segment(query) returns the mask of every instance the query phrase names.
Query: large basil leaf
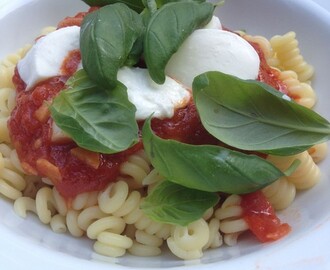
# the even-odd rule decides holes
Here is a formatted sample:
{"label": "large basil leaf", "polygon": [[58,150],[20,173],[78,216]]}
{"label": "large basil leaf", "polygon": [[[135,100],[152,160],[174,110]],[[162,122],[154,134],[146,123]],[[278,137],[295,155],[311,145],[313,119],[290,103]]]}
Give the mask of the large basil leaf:
{"label": "large basil leaf", "polygon": [[222,147],[207,145],[198,145],[200,146],[186,144],[173,140],[165,140],[160,138],[153,133],[150,126],[150,119],[144,125],[142,133],[144,148],[153,165],[167,180],[189,188],[210,192],[224,192],[234,194],[249,193],[261,189],[285,174],[265,160],[255,155],[249,155],[227,149]]}
{"label": "large basil leaf", "polygon": [[152,191],[146,198],[141,205],[141,208],[149,218],[158,222],[184,226],[186,226],[190,223],[202,217],[206,210],[215,205],[219,201],[219,196],[215,193],[206,192],[187,188],[168,181],[164,181],[155,187]]}
{"label": "large basil leaf", "polygon": [[181,2],[186,1],[186,2],[188,1],[202,3],[207,1],[205,0],[156,0],[157,6],[160,7],[168,3],[177,2]]}
{"label": "large basil leaf", "polygon": [[101,88],[89,79],[84,70],[79,70],[67,83],[68,89],[61,92],[54,100],[50,108],[52,117],[59,128],[60,128],[66,133],[81,147],[92,151],[110,154],[123,151],[137,142],[138,138],[138,127],[135,118],[135,107],[128,100],[125,86],[118,84],[116,88],[109,90]]}
{"label": "large basil leaf", "polygon": [[167,63],[171,56],[175,53],[186,38],[197,28],[206,23],[211,19],[214,9],[214,5],[210,3],[200,3],[188,1],[177,2],[169,3],[160,8],[150,19],[146,32],[144,40],[144,56],[151,78],[157,83],[162,84],[165,80],[165,75],[164,70]]}
{"label": "large basil leaf", "polygon": [[240,149],[249,150],[260,151],[277,155],[292,155],[302,151],[308,148],[312,145],[323,142],[329,139],[330,131],[330,123],[315,112],[296,103],[281,97],[277,94],[273,94],[275,90],[260,82],[251,80],[245,81],[230,75],[227,75],[220,72],[207,72],[196,77],[193,83],[193,91],[194,99],[204,127],[214,136],[225,143]]}
{"label": "large basil leaf", "polygon": [[86,16],[81,26],[80,45],[81,49],[83,66],[90,78],[105,88],[114,87],[117,82],[117,75],[118,69],[124,65],[133,65],[138,62],[143,49],[143,40],[144,26],[140,15],[121,2],[116,4],[108,5]]}
{"label": "large basil leaf", "polygon": [[118,3],[123,3],[125,4],[132,9],[139,13],[144,9],[144,5],[142,4],[142,0],[83,0],[83,2],[84,2],[90,6],[100,6],[100,7],[111,4]]}

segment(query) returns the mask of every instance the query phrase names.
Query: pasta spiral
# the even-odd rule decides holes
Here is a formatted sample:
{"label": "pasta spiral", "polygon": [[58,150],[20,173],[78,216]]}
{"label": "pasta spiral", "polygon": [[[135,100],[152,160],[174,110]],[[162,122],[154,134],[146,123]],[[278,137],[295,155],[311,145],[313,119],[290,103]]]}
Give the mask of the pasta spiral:
{"label": "pasta spiral", "polygon": [[293,183],[297,189],[308,189],[312,187],[319,182],[320,178],[320,172],[319,168],[315,163],[312,158],[307,151],[291,156],[278,156],[268,155],[267,160],[273,164],[282,171],[285,171],[296,159],[300,161],[300,163],[298,167],[291,175],[287,177],[288,181]]}
{"label": "pasta spiral", "polygon": [[15,67],[19,60],[23,58],[27,52],[31,47],[31,45],[26,45],[26,46],[17,51],[16,53],[8,55],[0,64],[0,88],[10,88],[14,89],[14,85],[12,81],[12,78],[14,74],[14,71]]}
{"label": "pasta spiral", "polygon": [[209,227],[204,219],[200,219],[184,227],[180,226],[175,226],[172,231],[171,236],[167,240],[167,244],[172,253],[178,257],[186,260],[191,259],[197,259],[203,256],[203,247],[208,244],[209,238]]}
{"label": "pasta spiral", "polygon": [[230,246],[236,245],[238,236],[243,232],[249,229],[248,225],[242,217],[242,213],[243,211],[241,205],[240,207],[241,201],[241,197],[238,195],[230,195],[223,203],[220,208],[215,211],[215,216],[220,222],[220,230],[224,235],[224,243]]}
{"label": "pasta spiral", "polygon": [[123,176],[127,176],[130,178],[126,179],[125,179],[128,184],[129,182],[130,187],[135,189],[141,187],[142,187],[142,183],[143,181],[151,171],[151,167],[150,162],[145,153],[144,150],[140,150],[140,151],[130,156],[127,161],[121,164],[120,168],[120,172]]}
{"label": "pasta spiral", "polygon": [[4,144],[0,144],[0,194],[1,194],[10,199],[14,200],[22,196],[22,193],[26,186],[26,183],[24,178],[24,174],[14,165],[15,161],[13,160],[14,154],[11,154],[16,150],[12,150],[8,145]]}
{"label": "pasta spiral", "polygon": [[279,78],[286,84],[288,88],[288,92],[289,96],[293,98],[297,103],[308,108],[312,108],[315,105],[316,101],[316,95],[314,90],[311,86],[310,84],[302,82],[299,81],[297,73],[293,71],[289,70],[287,71],[281,71],[280,74]]}
{"label": "pasta spiral", "polygon": [[98,203],[100,208],[104,213],[111,214],[114,216],[121,217],[124,219],[127,224],[133,224],[139,230],[143,230],[150,234],[154,234],[161,238],[165,238],[169,235],[170,231],[170,226],[166,224],[161,224],[153,221],[146,216],[143,211],[139,208],[141,201],[141,195],[139,191],[135,191],[129,192],[129,188],[127,183],[123,181],[118,181],[118,182],[110,184],[106,190],[100,192],[98,199]]}
{"label": "pasta spiral", "polygon": [[308,148],[308,153],[309,153],[313,160],[316,164],[320,162],[325,159],[326,156],[328,151],[328,144],[325,142],[312,146],[309,150]]}
{"label": "pasta spiral", "polygon": [[120,234],[124,231],[126,224],[122,218],[112,216],[108,216],[100,219],[94,222],[88,227],[87,232],[87,236],[91,239],[98,239],[94,244],[94,250],[98,253],[102,255],[108,256],[115,257],[123,256],[128,248],[129,248],[133,245],[133,241],[128,237]]}
{"label": "pasta spiral", "polygon": [[267,199],[271,204],[274,208],[276,210],[281,210],[287,208],[293,201],[295,197],[296,193],[296,186],[285,177],[281,177],[281,178],[277,180],[268,186],[261,190]]}
{"label": "pasta spiral", "polygon": [[276,35],[270,39],[270,43],[276,55],[280,62],[281,70],[293,70],[298,74],[298,78],[301,82],[305,82],[311,79],[314,73],[314,68],[306,62],[300,52],[298,41],[297,41],[295,32],[289,32],[284,35],[280,36],[281,35]]}

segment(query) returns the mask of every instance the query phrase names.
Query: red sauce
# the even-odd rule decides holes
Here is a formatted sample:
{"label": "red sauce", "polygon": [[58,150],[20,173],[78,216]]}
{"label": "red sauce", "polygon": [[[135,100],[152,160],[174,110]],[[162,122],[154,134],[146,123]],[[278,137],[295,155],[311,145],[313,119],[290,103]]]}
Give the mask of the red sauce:
{"label": "red sauce", "polygon": [[285,94],[289,94],[288,93],[287,85],[279,78],[279,71],[273,68],[268,65],[264,54],[259,44],[251,42],[249,42],[254,48],[258,54],[259,55],[260,63],[260,67],[258,76],[258,80],[267,84],[271,86],[281,92]]}
{"label": "red sauce", "polygon": [[100,8],[98,7],[92,7],[86,12],[80,12],[75,15],[76,16],[70,17],[72,16],[64,18],[63,20],[58,23],[57,28],[61,28],[71,26],[80,26],[85,16],[90,13]]}
{"label": "red sauce", "polygon": [[291,227],[286,223],[282,223],[276,215],[274,210],[263,194],[262,192],[258,191],[250,194],[242,195],[242,200],[241,205],[243,209],[243,215],[244,219],[247,223],[250,229],[256,236],[261,242],[266,242],[278,240],[286,235],[291,231]]}
{"label": "red sauce", "polygon": [[180,141],[185,143],[198,145],[203,144],[219,144],[219,141],[207,132],[203,126],[200,119],[196,108],[192,100],[186,107],[177,110],[172,118],[160,120],[161,119],[152,119],[152,128],[157,135],[165,139],[172,139]]}
{"label": "red sauce", "polygon": [[64,60],[60,69],[62,74],[65,74],[69,76],[73,75],[81,61],[81,55],[80,50],[77,49],[77,50],[70,51],[68,56]]}
{"label": "red sauce", "polygon": [[[63,76],[55,77],[40,83],[33,89],[28,91],[24,91],[26,86],[19,76],[17,69],[13,79],[17,87],[17,106],[13,111],[8,123],[11,139],[17,151],[23,167],[28,173],[43,176],[49,177],[63,196],[68,199],[75,197],[77,194],[89,191],[101,190],[105,188],[107,184],[118,177],[120,164],[126,160],[128,156],[141,149],[143,144],[139,143],[130,149],[118,154],[112,155],[98,154],[99,163],[98,168],[94,168],[72,154],[71,150],[78,147],[73,141],[55,144],[51,139],[52,131],[52,119],[45,103],[51,103],[52,99],[63,89],[66,81],[72,73],[71,67],[77,65],[77,54],[72,52],[66,60],[62,71],[67,73]],[[56,176],[57,169],[60,173],[60,177]],[[47,161],[45,166],[45,162],[40,161]]]}

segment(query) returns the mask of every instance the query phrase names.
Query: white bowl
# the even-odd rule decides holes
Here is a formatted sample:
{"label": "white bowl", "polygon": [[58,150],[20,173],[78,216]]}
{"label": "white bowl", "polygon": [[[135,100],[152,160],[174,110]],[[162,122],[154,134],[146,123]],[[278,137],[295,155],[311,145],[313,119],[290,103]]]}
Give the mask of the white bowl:
{"label": "white bowl", "polygon": [[[330,252],[328,246],[330,239],[330,157],[321,164],[322,182],[314,188],[299,194],[291,207],[281,213],[282,220],[291,224],[293,231],[285,238],[270,244],[261,244],[249,237],[243,237],[236,247],[224,248],[208,251],[201,260],[184,262],[169,255],[152,258],[142,258],[127,256],[117,259],[108,259],[104,262],[100,257],[93,255],[91,242],[85,239],[76,239],[68,235],[55,234],[46,226],[42,225],[32,214],[26,219],[22,219],[13,212],[13,203],[5,199],[0,200],[0,263],[8,269],[42,269],[122,269],[122,265],[131,268],[154,268],[243,269],[270,269],[282,267],[286,269],[330,269]],[[296,32],[304,58],[316,68],[314,84],[319,100],[315,109],[328,119],[330,119],[329,101],[330,97],[328,73],[330,61],[329,45],[330,41],[330,14],[309,0],[230,0],[217,10],[223,24],[232,29],[243,29],[252,34],[264,35],[269,38],[277,34],[283,34],[292,30]],[[56,25],[59,20],[88,8],[79,0],[16,0],[9,3],[0,9],[0,59],[33,40],[44,26]]]}

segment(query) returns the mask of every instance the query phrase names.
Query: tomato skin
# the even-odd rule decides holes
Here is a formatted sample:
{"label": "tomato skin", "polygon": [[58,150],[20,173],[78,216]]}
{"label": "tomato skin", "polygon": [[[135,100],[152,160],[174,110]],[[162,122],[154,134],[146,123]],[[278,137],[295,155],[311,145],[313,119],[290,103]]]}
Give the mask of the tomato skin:
{"label": "tomato skin", "polygon": [[268,242],[277,240],[285,236],[291,231],[291,227],[286,223],[281,223],[280,219],[277,217],[273,208],[261,191],[259,191],[249,194],[241,195],[242,199],[241,206],[243,209],[243,216],[253,234],[258,238],[260,242]]}

